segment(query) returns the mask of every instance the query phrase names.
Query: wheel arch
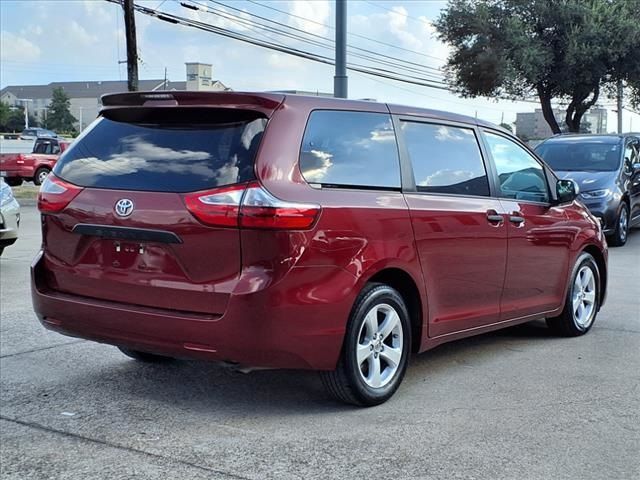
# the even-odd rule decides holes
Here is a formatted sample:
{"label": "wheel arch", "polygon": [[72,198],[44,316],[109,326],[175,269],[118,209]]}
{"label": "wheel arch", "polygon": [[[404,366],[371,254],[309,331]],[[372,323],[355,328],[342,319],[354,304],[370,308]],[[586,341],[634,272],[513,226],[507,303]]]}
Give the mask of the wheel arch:
{"label": "wheel arch", "polygon": [[406,304],[410,316],[412,335],[412,352],[417,353],[420,349],[423,331],[423,305],[420,290],[414,278],[406,271],[400,268],[394,267],[387,267],[377,272],[367,279],[367,283],[374,282],[386,284],[399,292]]}
{"label": "wheel arch", "polygon": [[583,252],[589,253],[595,260],[598,267],[600,280],[600,287],[599,309],[602,305],[606,297],[607,285],[608,274],[607,269],[607,263],[604,256],[602,252],[597,246],[593,245],[588,245],[584,247]]}

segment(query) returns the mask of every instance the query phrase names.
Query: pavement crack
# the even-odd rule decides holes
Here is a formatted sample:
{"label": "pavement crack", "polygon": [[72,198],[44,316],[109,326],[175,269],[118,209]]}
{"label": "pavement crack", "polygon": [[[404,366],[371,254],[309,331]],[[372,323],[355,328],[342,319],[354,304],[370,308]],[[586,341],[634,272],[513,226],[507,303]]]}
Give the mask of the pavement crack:
{"label": "pavement crack", "polygon": [[56,348],[69,345],[86,342],[86,340],[78,340],[62,343],[57,344],[44,347],[41,347],[33,349],[4,355],[0,355],[0,359],[13,357],[22,355]]}
{"label": "pavement crack", "polygon": [[224,478],[239,480],[251,480],[250,477],[242,476],[201,465],[185,460],[174,458],[123,445],[89,437],[82,435],[46,426],[38,423],[21,420],[0,415],[0,420],[2,420],[46,432],[60,435],[77,440],[84,441],[142,455],[148,457],[170,463],[175,463],[210,473],[218,475]]}

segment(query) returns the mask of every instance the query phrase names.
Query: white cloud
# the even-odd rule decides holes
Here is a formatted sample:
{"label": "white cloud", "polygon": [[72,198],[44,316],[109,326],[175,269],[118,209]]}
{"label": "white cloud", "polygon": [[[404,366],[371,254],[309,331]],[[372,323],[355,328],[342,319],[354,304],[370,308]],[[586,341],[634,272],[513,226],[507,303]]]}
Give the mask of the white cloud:
{"label": "white cloud", "polygon": [[309,182],[320,182],[326,175],[329,169],[334,164],[331,160],[333,156],[331,153],[319,150],[312,150],[308,151],[304,151],[302,154],[305,166],[305,179]]}
{"label": "white cloud", "polygon": [[25,38],[16,35],[7,31],[2,31],[0,34],[0,59],[3,61],[8,61],[29,62],[39,60],[41,53],[41,49],[36,45]]}
{"label": "white cloud", "polygon": [[454,185],[472,179],[477,175],[470,171],[456,170],[444,169],[434,173],[418,183],[421,186],[435,186]]}
{"label": "white cloud", "polygon": [[394,6],[387,16],[389,24],[389,29],[394,36],[399,40],[404,47],[419,51],[423,49],[423,43],[418,36],[409,31],[408,26],[408,11],[402,6]]}
{"label": "white cloud", "polygon": [[331,12],[330,4],[328,0],[300,0],[291,2],[289,10],[291,14],[303,18],[290,17],[290,25],[291,25],[317,35],[326,35],[328,29],[321,24],[329,24],[329,19]]}
{"label": "white cloud", "polygon": [[66,43],[70,45],[81,45],[84,47],[95,44],[98,40],[97,36],[88,32],[84,27],[74,20],[70,20],[65,26],[61,33]]}
{"label": "white cloud", "polygon": [[84,8],[88,15],[93,16],[98,16],[104,18],[109,16],[109,11],[106,7],[106,3],[94,0],[84,0],[83,3]]}

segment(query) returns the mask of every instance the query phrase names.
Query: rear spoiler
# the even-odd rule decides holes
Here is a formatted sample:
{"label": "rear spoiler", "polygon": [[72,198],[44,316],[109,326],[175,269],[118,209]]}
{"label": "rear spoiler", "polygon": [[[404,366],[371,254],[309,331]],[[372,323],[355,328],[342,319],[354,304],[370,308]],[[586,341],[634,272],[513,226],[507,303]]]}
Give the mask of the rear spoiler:
{"label": "rear spoiler", "polygon": [[269,116],[280,106],[285,99],[285,95],[266,93],[213,92],[177,91],[152,91],[150,92],[133,92],[106,94],[101,97],[102,111],[113,108],[130,107],[201,107],[226,108],[258,111]]}

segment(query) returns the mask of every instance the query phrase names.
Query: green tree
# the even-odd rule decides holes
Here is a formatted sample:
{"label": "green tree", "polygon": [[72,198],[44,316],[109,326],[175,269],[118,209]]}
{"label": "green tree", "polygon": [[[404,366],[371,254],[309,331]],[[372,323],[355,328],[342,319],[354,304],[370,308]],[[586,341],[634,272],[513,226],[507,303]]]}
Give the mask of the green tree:
{"label": "green tree", "polygon": [[[0,123],[0,130],[10,132],[20,132],[25,128],[24,107],[20,105],[18,106],[11,106],[4,104],[0,108],[1,114],[3,119]],[[38,126],[37,120],[29,113],[29,123],[30,127],[34,127]]]}
{"label": "green tree", "polygon": [[51,102],[48,107],[47,122],[47,127],[59,132],[69,132],[74,130],[74,123],[78,120],[70,113],[70,100],[63,88],[59,87],[53,89]]}
{"label": "green tree", "polygon": [[10,106],[4,102],[0,102],[0,131],[5,131],[7,130],[6,126],[11,113]]}
{"label": "green tree", "polygon": [[446,8],[435,23],[439,38],[453,47],[446,66],[447,78],[460,94],[470,97],[483,96],[519,99],[534,94],[538,97],[545,119],[554,133],[560,133],[561,129],[553,114],[552,99],[566,102],[565,122],[570,132],[579,132],[582,118],[586,111],[597,102],[602,92],[611,95],[618,80],[626,81],[633,102],[640,103],[640,9],[636,0],[450,0]]}

